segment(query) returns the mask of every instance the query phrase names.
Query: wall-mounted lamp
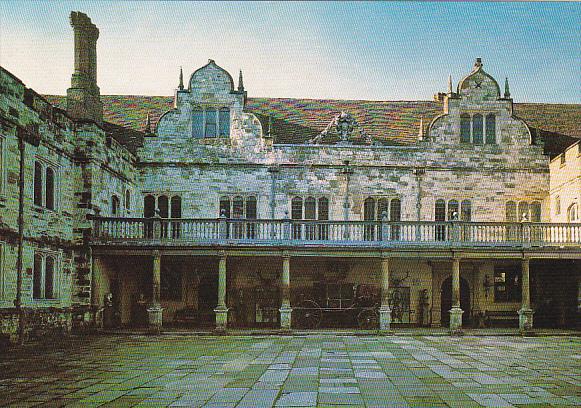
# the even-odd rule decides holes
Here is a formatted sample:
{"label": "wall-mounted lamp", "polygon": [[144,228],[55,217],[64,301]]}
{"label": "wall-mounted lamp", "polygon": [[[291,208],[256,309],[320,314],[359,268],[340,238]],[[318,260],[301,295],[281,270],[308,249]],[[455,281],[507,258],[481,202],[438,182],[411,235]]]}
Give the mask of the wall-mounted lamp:
{"label": "wall-mounted lamp", "polygon": [[485,275],[483,284],[485,291],[485,296],[488,298],[491,287],[493,287],[493,284],[490,279],[489,275]]}

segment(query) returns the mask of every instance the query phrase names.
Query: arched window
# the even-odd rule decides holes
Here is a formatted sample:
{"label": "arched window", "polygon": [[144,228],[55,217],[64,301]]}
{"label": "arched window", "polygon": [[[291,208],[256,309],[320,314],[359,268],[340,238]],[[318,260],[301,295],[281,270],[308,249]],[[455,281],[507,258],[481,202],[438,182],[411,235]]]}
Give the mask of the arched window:
{"label": "arched window", "polygon": [[221,108],[219,112],[219,126],[220,130],[219,135],[222,137],[229,137],[230,133],[230,112],[229,108]]}
{"label": "arched window", "polygon": [[376,219],[375,210],[375,199],[371,197],[368,197],[364,202],[364,220],[367,221],[373,221]]}
{"label": "arched window", "polygon": [[390,205],[390,221],[394,222],[398,222],[401,221],[401,203],[400,199],[392,199]]}
{"label": "arched window", "polygon": [[230,218],[231,212],[231,205],[230,198],[227,196],[223,196],[220,198],[219,211],[219,216],[221,217]]}
{"label": "arched window", "polygon": [[304,214],[304,219],[309,220],[315,220],[316,218],[316,201],[314,197],[307,197],[305,200],[304,207],[305,205]]}
{"label": "arched window", "polygon": [[381,198],[378,200],[377,209],[377,218],[378,220],[382,220],[384,216],[389,217],[390,212],[389,211],[389,200],[386,198]]}
{"label": "arched window", "polygon": [[39,162],[35,162],[34,167],[34,204],[38,206],[42,206],[43,204],[42,200],[43,192],[43,170],[42,166]]}
{"label": "arched window", "polygon": [[450,200],[448,203],[448,220],[459,220],[459,215],[460,217],[459,210],[459,204],[457,200]]}
{"label": "arched window", "polygon": [[530,221],[529,207],[528,203],[523,201],[518,204],[518,213],[519,221]]}
{"label": "arched window", "polygon": [[208,108],[205,113],[205,138],[215,138],[217,135],[217,110],[213,108]]}
{"label": "arched window", "polygon": [[255,196],[248,196],[246,200],[246,219],[256,219],[257,217],[257,200]]}
{"label": "arched window", "polygon": [[46,188],[45,192],[46,196],[45,203],[46,208],[51,209],[55,209],[55,175],[54,170],[50,167],[46,167]]}
{"label": "arched window", "polygon": [[512,201],[508,201],[506,204],[506,222],[516,222],[518,221],[517,212],[517,208],[516,203]]}
{"label": "arched window", "polygon": [[472,118],[472,129],[473,143],[476,144],[483,144],[483,116],[480,114],[475,114]]}
{"label": "arched window", "polygon": [[461,142],[464,143],[470,143],[471,141],[471,120],[470,115],[466,114],[462,114],[460,117],[460,128]]}
{"label": "arched window", "polygon": [[530,208],[530,215],[531,213],[530,221],[533,222],[541,222],[541,204],[536,201],[531,203]]}
{"label": "arched window", "polygon": [[115,195],[114,194],[111,198],[111,215],[114,216],[118,216],[119,214],[119,210],[120,202],[119,198]]}
{"label": "arched window", "polygon": [[441,222],[446,220],[446,205],[444,200],[442,199],[437,199],[435,203],[435,221]]}
{"label": "arched window", "polygon": [[291,218],[296,220],[300,220],[303,219],[303,201],[301,197],[294,197],[291,201]]}
{"label": "arched window", "polygon": [[463,200],[461,203],[461,221],[468,222],[472,221],[471,220],[471,201],[469,200]]}
{"label": "arched window", "polygon": [[56,294],[55,285],[55,270],[56,262],[54,257],[40,253],[35,253],[34,257],[33,274],[33,280],[32,295],[33,299],[54,299]]}
{"label": "arched window", "polygon": [[129,189],[127,189],[125,193],[125,208],[126,210],[130,210],[131,206],[131,194]]}
{"label": "arched window", "polygon": [[555,209],[555,215],[557,215],[561,214],[561,203],[560,196],[556,196],[554,201]]}
{"label": "arched window", "polygon": [[329,218],[329,200],[325,197],[320,197],[318,201],[318,219],[321,220],[328,220]]}
{"label": "arched window", "polygon": [[193,118],[192,129],[193,137],[199,139],[204,138],[204,131],[205,127],[204,122],[204,111],[199,107],[195,107],[193,111]]}
{"label": "arched window", "polygon": [[491,113],[486,116],[486,144],[495,144],[496,142],[496,118],[495,114]]}
{"label": "arched window", "polygon": [[182,210],[181,206],[182,202],[181,197],[176,195],[171,198],[171,218],[181,218],[182,214]]}
{"label": "arched window", "polygon": [[576,203],[574,203],[568,208],[567,213],[567,217],[569,222],[576,222],[578,219],[579,221],[579,214],[578,207]]}
{"label": "arched window", "polygon": [[148,195],[144,197],[144,217],[147,218],[151,218],[155,216],[155,197],[151,195]]}
{"label": "arched window", "polygon": [[42,268],[43,270],[43,257],[39,254],[34,254],[33,279],[33,299],[41,299],[43,296],[43,273]]}
{"label": "arched window", "polygon": [[168,218],[169,216],[169,206],[168,197],[164,195],[158,197],[158,206],[159,216],[162,218]]}
{"label": "arched window", "polygon": [[235,196],[233,200],[232,213],[232,218],[243,218],[244,214],[243,212],[244,210],[244,202],[243,197],[239,196]]}

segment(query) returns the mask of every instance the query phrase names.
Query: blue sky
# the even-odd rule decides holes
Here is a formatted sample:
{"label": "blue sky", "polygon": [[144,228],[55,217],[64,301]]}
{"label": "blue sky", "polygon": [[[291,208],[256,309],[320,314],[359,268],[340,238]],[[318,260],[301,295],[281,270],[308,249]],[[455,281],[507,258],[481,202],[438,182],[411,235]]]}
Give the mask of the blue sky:
{"label": "blue sky", "polygon": [[461,3],[393,2],[287,3],[265,2],[254,3],[184,2],[0,2],[0,64],[38,92],[65,94],[73,67],[73,34],[67,18],[71,10],[85,11],[101,30],[98,45],[98,81],[102,94],[171,95],[177,85],[179,69],[183,65],[185,77],[211,58],[237,78],[238,69],[242,69],[249,96],[389,100],[429,100],[434,93],[445,90],[449,73],[455,83],[469,71],[476,56],[483,59],[485,69],[500,82],[509,77],[512,95],[516,101],[537,102],[581,103],[581,3]]}

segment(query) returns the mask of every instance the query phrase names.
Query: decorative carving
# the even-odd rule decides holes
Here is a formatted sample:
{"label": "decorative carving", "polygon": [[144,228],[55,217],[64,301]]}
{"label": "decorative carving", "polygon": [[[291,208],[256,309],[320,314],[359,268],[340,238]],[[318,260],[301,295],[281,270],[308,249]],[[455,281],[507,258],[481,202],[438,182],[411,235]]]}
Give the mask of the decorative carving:
{"label": "decorative carving", "polygon": [[318,144],[328,137],[334,136],[333,139],[338,139],[337,144],[350,145],[358,134],[362,140],[363,139],[366,144],[372,144],[371,138],[366,134],[364,130],[353,116],[346,112],[341,112],[333,118],[331,122],[327,126],[321,133],[309,141],[309,143]]}

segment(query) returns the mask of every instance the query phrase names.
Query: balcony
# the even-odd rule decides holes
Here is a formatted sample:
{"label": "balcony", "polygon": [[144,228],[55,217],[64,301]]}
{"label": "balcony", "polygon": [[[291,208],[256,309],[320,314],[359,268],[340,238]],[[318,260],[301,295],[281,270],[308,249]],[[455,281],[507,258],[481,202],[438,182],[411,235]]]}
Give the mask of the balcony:
{"label": "balcony", "polygon": [[581,247],[581,224],[481,222],[445,222],[415,221],[393,222],[341,221],[305,221],[285,219],[280,220],[201,219],[116,218],[95,217],[92,240],[95,245],[127,245],[202,246],[208,245],[245,246],[310,246],[382,248],[464,248],[487,247],[527,248],[538,247]]}

